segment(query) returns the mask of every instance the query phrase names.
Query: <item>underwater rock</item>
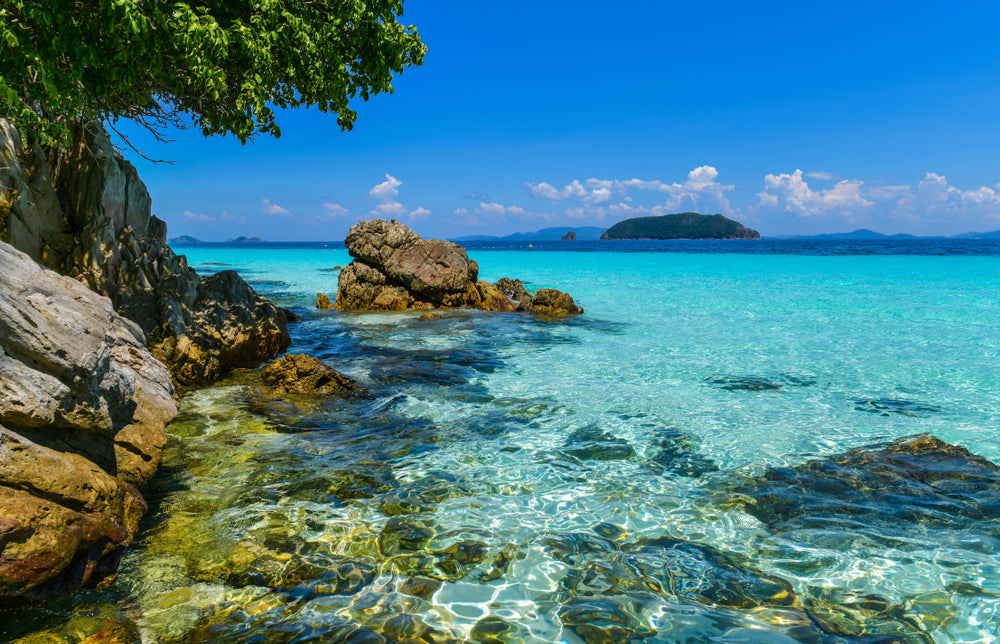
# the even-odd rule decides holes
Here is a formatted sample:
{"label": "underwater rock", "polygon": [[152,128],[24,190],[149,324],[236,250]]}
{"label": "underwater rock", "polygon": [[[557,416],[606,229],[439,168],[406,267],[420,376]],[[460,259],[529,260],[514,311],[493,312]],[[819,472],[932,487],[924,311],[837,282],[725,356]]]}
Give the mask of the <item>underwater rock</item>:
{"label": "underwater rock", "polygon": [[838,525],[840,529],[876,533],[881,539],[899,535],[901,547],[908,533],[919,527],[968,532],[996,539],[1000,538],[1000,468],[994,463],[925,433],[804,463],[795,467],[770,468],[761,476],[732,487],[733,502],[763,522],[772,531],[823,529]]}
{"label": "underwater rock", "polygon": [[860,639],[866,642],[898,642],[902,644],[933,644],[933,639],[921,630],[920,626],[905,615],[904,606],[893,604],[885,598],[873,594],[863,595],[822,588],[809,588],[809,594],[804,599],[805,612],[826,633]]}
{"label": "underwater rock", "polygon": [[660,448],[647,462],[647,466],[661,473],[670,472],[677,475],[690,477],[694,478],[706,473],[718,471],[718,467],[713,460],[697,452],[698,444],[694,439],[674,427],[660,429],[652,443]]}
{"label": "underwater rock", "polygon": [[470,634],[470,639],[478,644],[523,644],[530,640],[524,628],[510,622],[496,615],[490,615],[478,621],[472,628]]}
{"label": "underwater rock", "polygon": [[635,455],[635,451],[626,440],[615,437],[602,431],[594,425],[575,430],[569,437],[564,445],[564,451],[568,454],[580,459],[591,460],[622,460],[627,459]]}
{"label": "underwater rock", "polygon": [[790,584],[783,579],[763,573],[750,567],[739,556],[726,553],[707,545],[666,537],[640,539],[633,543],[624,544],[621,549],[625,555],[624,559],[642,577],[654,580],[672,595],[696,600],[710,605],[744,609],[760,606],[791,606],[798,602]]}
{"label": "underwater rock", "polygon": [[641,640],[655,634],[654,630],[645,625],[636,614],[641,614],[641,602],[622,597],[592,598],[574,598],[559,610],[559,617],[563,624],[572,630],[587,644],[624,644]]}
{"label": "underwater rock", "polygon": [[149,479],[158,465],[166,439],[164,427],[177,413],[169,371],[145,349],[143,333],[135,324],[115,313],[109,300],[94,293],[79,282],[39,266],[25,254],[0,241],[0,601],[57,595],[95,584],[114,572],[123,549],[130,543],[146,505],[135,487]]}
{"label": "underwater rock", "polygon": [[[539,313],[560,315],[583,313],[570,296],[554,289],[542,289],[533,298],[522,289],[512,290],[510,280],[502,280],[496,284],[478,280],[479,267],[458,244],[440,240],[425,240],[396,220],[375,219],[360,222],[351,228],[344,242],[354,261],[340,272],[336,307],[341,310],[401,310],[409,308],[470,307],[488,311],[510,312],[517,310],[531,310]],[[505,291],[514,292],[518,297],[511,299]]]}
{"label": "underwater rock", "polygon": [[709,384],[714,385],[721,389],[731,391],[750,391],[754,392],[765,391],[780,391],[782,388],[782,384],[762,377],[752,376],[717,376],[704,379]]}
{"label": "underwater rock", "polygon": [[362,392],[363,388],[351,379],[331,368],[319,359],[305,354],[287,354],[264,367],[260,378],[273,394],[295,393],[300,394],[325,394]]}
{"label": "underwater rock", "polygon": [[415,577],[409,577],[400,584],[398,590],[402,593],[426,600],[430,599],[434,592],[441,588],[444,583],[440,580],[417,576]]}
{"label": "underwater rock", "polygon": [[216,380],[235,367],[253,367],[283,352],[290,342],[283,314],[230,270],[203,279],[189,267],[185,257],[176,255],[166,242],[166,223],[151,214],[151,199],[134,166],[117,153],[102,125],[96,122],[68,124],[71,143],[61,147],[24,146],[12,123],[0,118],[0,189],[12,204],[0,211],[0,237],[48,268],[81,281],[95,292],[109,296],[116,312],[140,325],[152,354],[169,367],[177,383],[191,386]]}
{"label": "underwater rock", "polygon": [[378,540],[379,552],[386,557],[391,557],[401,552],[415,552],[421,550],[436,534],[436,522],[432,519],[407,516],[397,516],[390,519],[379,535]]}
{"label": "underwater rock", "polygon": [[886,416],[894,414],[913,417],[924,417],[930,414],[939,413],[943,411],[940,407],[902,399],[860,399],[853,402],[856,410]]}
{"label": "underwater rock", "polygon": [[437,320],[443,318],[442,314],[435,312],[425,313],[419,316],[419,320]]}
{"label": "underwater rock", "polygon": [[316,309],[323,310],[333,308],[333,304],[330,300],[328,296],[322,293],[318,293],[316,300]]}

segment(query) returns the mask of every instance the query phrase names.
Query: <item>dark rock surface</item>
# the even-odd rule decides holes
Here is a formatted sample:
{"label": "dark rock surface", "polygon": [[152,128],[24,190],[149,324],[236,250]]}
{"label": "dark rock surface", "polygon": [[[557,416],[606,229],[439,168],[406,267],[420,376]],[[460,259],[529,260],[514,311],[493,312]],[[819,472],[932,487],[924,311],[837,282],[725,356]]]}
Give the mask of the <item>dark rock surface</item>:
{"label": "dark rock surface", "polygon": [[147,351],[142,331],[132,322],[115,313],[110,302],[77,281],[45,269],[6,243],[0,243],[0,600],[25,599],[61,594],[96,583],[113,572],[124,547],[129,544],[146,506],[136,487],[149,479],[157,468],[166,439],[164,427],[177,413],[170,372]]}
{"label": "dark rock surface", "polygon": [[735,502],[776,532],[822,530],[829,527],[855,525],[857,535],[871,534],[873,539],[890,540],[902,548],[914,531],[937,530],[942,538],[949,533],[973,534],[1000,545],[1000,466],[930,435],[922,434],[866,448],[859,448],[823,459],[809,461],[798,466],[768,469],[762,476],[734,487]]}
{"label": "dark rock surface", "polygon": [[166,244],[166,224],[151,214],[151,199],[135,168],[115,151],[100,124],[71,125],[73,145],[47,151],[36,145],[25,148],[12,124],[0,118],[0,240],[8,242],[44,266],[81,281],[96,292],[110,297],[117,312],[139,324],[154,355],[170,368],[178,384],[195,385],[215,380],[233,367],[254,366],[281,353],[289,345],[285,316],[233,273],[200,279],[183,256],[177,256]]}
{"label": "dark rock surface", "polygon": [[349,393],[363,391],[363,388],[352,380],[328,366],[320,359],[304,354],[288,354],[266,366],[261,375],[263,383],[269,387],[272,393],[277,394],[292,393],[313,394]]}
{"label": "dark rock surface", "polygon": [[351,228],[345,240],[349,253],[356,259],[340,272],[336,307],[344,311],[425,309],[443,307],[472,307],[487,311],[510,312],[520,310],[559,315],[582,313],[571,297],[554,289],[542,289],[532,298],[518,281],[504,278],[495,284],[478,280],[479,266],[474,260],[469,259],[464,249],[455,243],[439,240],[424,240],[406,226],[394,220],[375,219],[360,222]]}

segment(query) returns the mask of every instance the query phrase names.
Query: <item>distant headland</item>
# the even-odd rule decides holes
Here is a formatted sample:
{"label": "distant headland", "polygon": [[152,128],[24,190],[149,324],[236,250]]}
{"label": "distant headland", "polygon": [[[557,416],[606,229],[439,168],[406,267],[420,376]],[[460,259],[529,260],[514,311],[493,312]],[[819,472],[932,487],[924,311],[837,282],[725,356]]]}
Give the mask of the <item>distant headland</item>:
{"label": "distant headland", "polygon": [[[209,242],[187,235],[183,235],[169,239],[169,243],[174,244],[193,244],[216,243],[220,242]],[[269,241],[260,237],[252,237],[240,236],[235,238],[224,240],[226,241],[221,243],[263,243]]]}
{"label": "distant headland", "polygon": [[675,214],[633,218],[618,222],[601,235],[601,240],[634,240],[639,239],[658,240],[705,239],[761,239],[758,232],[720,214],[706,215],[690,212]]}

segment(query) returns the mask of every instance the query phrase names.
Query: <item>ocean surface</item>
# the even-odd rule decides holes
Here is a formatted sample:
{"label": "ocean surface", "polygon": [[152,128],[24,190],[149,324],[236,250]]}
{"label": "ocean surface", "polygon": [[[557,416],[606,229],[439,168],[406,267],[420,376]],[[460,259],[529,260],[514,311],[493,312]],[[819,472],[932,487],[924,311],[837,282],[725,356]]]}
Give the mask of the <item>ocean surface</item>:
{"label": "ocean surface", "polygon": [[[530,290],[549,286],[570,292],[587,313],[567,319],[450,310],[437,320],[421,320],[418,312],[349,314],[313,308],[318,291],[335,297],[339,267],[352,261],[341,243],[177,246],[199,273],[236,269],[262,294],[300,314],[290,351],[311,353],[366,386],[371,398],[268,399],[245,373],[183,396],[160,471],[144,491],[151,510],[112,587],[15,616],[0,628],[1,640],[76,642],[103,623],[133,623],[145,642],[568,642],[994,642],[1000,639],[1000,534],[996,488],[916,513],[908,511],[922,490],[939,491],[942,470],[905,487],[855,487],[836,488],[822,473],[843,471],[846,452],[923,432],[1000,463],[1000,243],[994,241],[469,243],[484,280],[518,276]],[[827,509],[815,517],[796,499],[765,487],[802,471]],[[855,488],[865,500],[863,512],[832,507]],[[800,467],[815,462],[832,463],[823,471]]]}

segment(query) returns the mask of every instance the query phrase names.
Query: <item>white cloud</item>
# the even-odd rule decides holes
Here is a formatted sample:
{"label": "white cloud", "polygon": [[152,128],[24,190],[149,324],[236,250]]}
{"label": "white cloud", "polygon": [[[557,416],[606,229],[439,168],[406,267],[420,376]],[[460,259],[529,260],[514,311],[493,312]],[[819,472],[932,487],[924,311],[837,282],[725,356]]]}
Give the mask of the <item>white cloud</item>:
{"label": "white cloud", "polygon": [[240,222],[238,223],[246,222],[247,218],[244,216],[237,216],[229,214],[227,211],[223,211],[220,217],[221,221],[236,222]]}
{"label": "white cloud", "polygon": [[322,205],[330,217],[338,217],[347,216],[349,213],[348,209],[336,203],[324,202]]}
{"label": "white cloud", "polygon": [[292,216],[290,212],[277,204],[273,203],[265,197],[262,201],[262,209],[264,213],[271,215]]}
{"label": "white cloud", "polygon": [[813,171],[809,172],[806,172],[804,176],[815,179],[828,181],[832,181],[836,180],[836,176],[833,173],[825,171]]}
{"label": "white cloud", "polygon": [[685,209],[730,213],[732,209],[726,195],[734,186],[720,184],[717,180],[719,173],[715,167],[706,165],[692,169],[684,183],[637,179],[613,180],[592,178],[585,181],[574,180],[560,189],[547,182],[526,184],[533,197],[555,201],[569,200],[578,202],[583,210],[572,208],[566,211],[569,216],[579,218],[590,216],[601,218],[607,213],[601,206],[617,199],[623,202],[633,201],[628,192],[635,190],[666,194],[665,202],[652,208],[669,212]]}
{"label": "white cloud", "polygon": [[396,199],[399,193],[398,189],[403,183],[391,175],[387,173],[385,181],[374,186],[369,192],[369,196],[379,201],[372,210],[371,214],[384,217],[395,218],[407,215],[414,221],[424,219],[431,214],[430,210],[420,206],[413,210],[409,209]]}
{"label": "white cloud", "polygon": [[841,180],[831,188],[822,190],[812,190],[803,178],[803,172],[799,168],[791,174],[769,174],[765,176],[765,190],[757,194],[760,200],[758,207],[777,208],[804,217],[813,217],[835,211],[846,213],[866,208],[874,203],[862,197],[861,191],[864,181]]}
{"label": "white cloud", "polygon": [[203,213],[195,213],[189,210],[183,213],[183,216],[188,219],[192,220],[206,223],[215,221],[215,218],[207,215]]}
{"label": "white cloud", "polygon": [[392,217],[396,217],[401,216],[407,213],[407,209],[398,201],[391,200],[377,204],[370,214]]}
{"label": "white cloud", "polygon": [[807,183],[801,170],[792,173],[768,174],[765,178],[765,189],[757,194],[758,202],[747,210],[758,221],[770,220],[772,226],[780,214],[787,213],[796,218],[779,225],[794,226],[796,220],[823,220],[829,229],[839,226],[866,226],[885,232],[903,231],[918,234],[946,234],[995,228],[1000,219],[1000,187],[983,186],[965,191],[949,184],[945,176],[930,171],[915,185],[881,185],[869,186],[857,179],[841,180],[828,189],[814,190]]}
{"label": "white cloud", "polygon": [[369,195],[373,198],[380,201],[386,201],[391,200],[399,194],[397,188],[403,183],[387,173],[385,173],[386,181],[378,184],[370,190]]}
{"label": "white cloud", "polygon": [[409,215],[410,219],[415,221],[424,219],[432,213],[428,210],[422,207],[418,207],[418,208],[410,212]]}

